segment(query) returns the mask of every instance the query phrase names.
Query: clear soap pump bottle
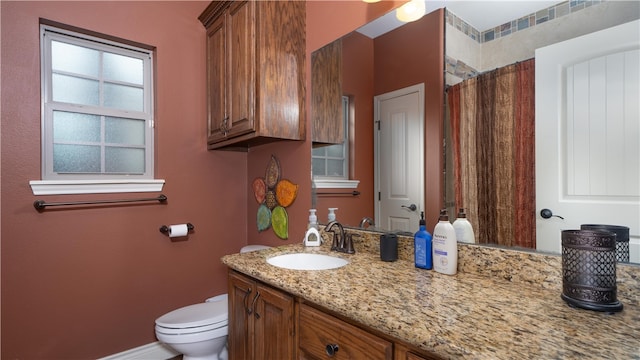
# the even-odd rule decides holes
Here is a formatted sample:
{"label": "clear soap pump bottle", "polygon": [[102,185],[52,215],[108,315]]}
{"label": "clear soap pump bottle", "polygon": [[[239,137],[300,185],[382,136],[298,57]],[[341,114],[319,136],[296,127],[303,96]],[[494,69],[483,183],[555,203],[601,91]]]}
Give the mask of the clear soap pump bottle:
{"label": "clear soap pump bottle", "polygon": [[304,242],[304,246],[321,246],[321,238],[318,229],[317,218],[316,214],[316,209],[310,209],[309,212],[310,212],[309,219],[308,228],[305,234]]}
{"label": "clear soap pump bottle", "polygon": [[336,218],[335,211],[339,209],[337,208],[328,208],[328,222],[331,222],[336,220]]}
{"label": "clear soap pump bottle", "polygon": [[424,219],[424,212],[421,212],[421,218],[419,222],[419,230],[415,233],[414,238],[414,247],[415,267],[426,269],[432,269],[432,236],[426,229],[426,223]]}
{"label": "clear soap pump bottle", "polygon": [[307,229],[312,228],[318,229],[317,217],[316,213],[316,209],[310,209],[309,212],[309,221]]}

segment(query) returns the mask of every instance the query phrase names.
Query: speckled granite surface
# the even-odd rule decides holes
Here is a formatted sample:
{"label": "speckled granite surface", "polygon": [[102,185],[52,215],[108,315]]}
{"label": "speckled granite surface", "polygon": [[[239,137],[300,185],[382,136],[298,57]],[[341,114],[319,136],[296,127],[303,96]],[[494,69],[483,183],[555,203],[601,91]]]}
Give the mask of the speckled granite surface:
{"label": "speckled granite surface", "polygon": [[[227,266],[387,334],[445,358],[494,359],[640,359],[640,267],[630,265],[618,266],[618,299],[625,306],[622,312],[610,314],[571,308],[561,298],[561,257],[469,245],[459,245],[458,275],[450,276],[415,268],[413,262],[412,238],[399,237],[399,261],[385,263],[379,259],[379,234],[363,232],[364,236],[355,243],[357,253],[353,255],[330,252],[327,246],[307,249],[301,245],[288,245],[251,253],[226,255],[222,260]],[[350,264],[338,269],[321,271],[300,271],[277,268],[266,263],[267,258],[280,254],[300,251],[326,253],[350,260]]]}

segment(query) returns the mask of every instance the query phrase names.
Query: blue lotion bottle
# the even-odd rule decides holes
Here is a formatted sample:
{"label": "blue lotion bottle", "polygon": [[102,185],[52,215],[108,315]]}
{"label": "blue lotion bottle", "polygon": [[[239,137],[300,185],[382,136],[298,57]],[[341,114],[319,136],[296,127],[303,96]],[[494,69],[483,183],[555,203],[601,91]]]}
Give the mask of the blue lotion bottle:
{"label": "blue lotion bottle", "polygon": [[432,236],[426,229],[426,224],[424,218],[424,212],[421,212],[421,219],[419,222],[419,230],[415,233],[414,238],[414,247],[415,267],[425,269],[432,269]]}

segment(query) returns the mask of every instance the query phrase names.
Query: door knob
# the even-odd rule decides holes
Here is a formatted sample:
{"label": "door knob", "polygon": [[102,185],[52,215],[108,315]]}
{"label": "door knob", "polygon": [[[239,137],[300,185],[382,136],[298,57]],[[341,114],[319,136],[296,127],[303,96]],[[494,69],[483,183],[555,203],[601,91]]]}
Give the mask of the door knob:
{"label": "door knob", "polygon": [[406,208],[412,211],[416,211],[417,210],[417,206],[414,204],[412,204],[408,206],[404,205],[401,206],[402,208]]}
{"label": "door knob", "polygon": [[547,208],[540,210],[540,216],[545,219],[548,219],[552,217],[557,217],[563,220],[564,220],[564,217],[558,215],[554,215],[552,211],[549,209],[545,209]]}

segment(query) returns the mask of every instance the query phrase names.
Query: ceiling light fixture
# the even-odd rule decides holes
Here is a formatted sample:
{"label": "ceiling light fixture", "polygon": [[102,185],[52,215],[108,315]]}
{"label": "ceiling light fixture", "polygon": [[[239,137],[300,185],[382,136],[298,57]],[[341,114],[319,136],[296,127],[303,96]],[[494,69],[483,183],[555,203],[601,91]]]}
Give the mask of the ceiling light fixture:
{"label": "ceiling light fixture", "polygon": [[370,3],[375,3],[380,1],[382,0],[362,0],[363,2]]}
{"label": "ceiling light fixture", "polygon": [[426,10],[425,4],[424,0],[412,0],[399,7],[396,11],[396,18],[403,22],[411,22],[420,19],[425,14]]}

